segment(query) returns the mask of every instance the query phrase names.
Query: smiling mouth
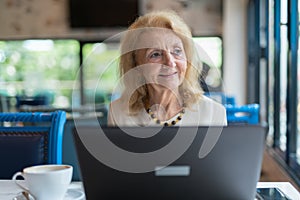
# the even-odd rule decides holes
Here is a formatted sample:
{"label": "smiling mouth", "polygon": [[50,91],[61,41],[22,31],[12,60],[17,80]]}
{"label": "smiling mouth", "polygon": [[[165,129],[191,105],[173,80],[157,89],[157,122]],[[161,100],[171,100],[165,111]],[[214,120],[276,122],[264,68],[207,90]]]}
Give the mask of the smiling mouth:
{"label": "smiling mouth", "polygon": [[169,77],[173,76],[177,74],[177,72],[172,72],[174,73],[164,74],[159,74],[160,77]]}

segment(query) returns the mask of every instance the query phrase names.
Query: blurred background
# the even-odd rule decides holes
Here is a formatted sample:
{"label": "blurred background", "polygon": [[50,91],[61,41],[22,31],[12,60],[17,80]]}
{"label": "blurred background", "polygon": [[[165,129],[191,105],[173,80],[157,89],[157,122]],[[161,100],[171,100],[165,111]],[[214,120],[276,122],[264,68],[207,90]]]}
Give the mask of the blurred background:
{"label": "blurred background", "polygon": [[95,110],[99,112],[99,116],[105,124],[108,103],[113,99],[117,98],[117,94],[112,93],[118,77],[119,39],[120,33],[133,22],[136,17],[153,10],[172,9],[179,13],[191,28],[194,40],[199,46],[199,52],[203,55],[204,70],[201,81],[205,91],[215,95],[216,99],[222,103],[227,104],[223,97],[233,98],[236,105],[259,104],[259,122],[267,125],[269,130],[266,142],[290,175],[300,184],[300,142],[299,138],[300,118],[300,108],[298,101],[300,95],[298,50],[299,32],[299,13],[300,3],[296,0],[169,0],[83,0],[1,0],[0,8],[0,111],[5,112],[28,111],[47,111],[62,109],[67,111],[71,120],[75,116],[75,112],[82,117]]}

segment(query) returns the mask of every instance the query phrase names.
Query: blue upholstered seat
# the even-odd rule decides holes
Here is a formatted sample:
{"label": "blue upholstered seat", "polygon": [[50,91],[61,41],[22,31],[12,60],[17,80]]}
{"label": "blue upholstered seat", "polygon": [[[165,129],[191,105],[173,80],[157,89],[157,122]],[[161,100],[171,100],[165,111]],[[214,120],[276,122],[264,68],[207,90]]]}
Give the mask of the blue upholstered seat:
{"label": "blue upholstered seat", "polygon": [[227,120],[229,124],[236,123],[256,124],[260,123],[259,122],[259,108],[260,108],[259,104],[248,104],[246,105],[239,106],[233,105],[225,105],[227,116]]}
{"label": "blue upholstered seat", "polygon": [[223,92],[207,92],[203,95],[205,95],[224,105],[226,109],[227,116],[227,120],[228,124],[257,124],[261,121],[259,121],[260,108],[259,104],[236,105],[235,98],[232,96],[225,95]]}
{"label": "blue upholstered seat", "polygon": [[66,113],[63,111],[54,111],[56,112],[43,113],[39,112],[31,113],[27,112],[7,113],[0,113],[0,158],[1,162],[0,167],[0,178],[11,178],[14,173],[21,170],[25,167],[33,165],[44,164],[60,164],[62,161],[62,146],[64,125],[66,121]]}

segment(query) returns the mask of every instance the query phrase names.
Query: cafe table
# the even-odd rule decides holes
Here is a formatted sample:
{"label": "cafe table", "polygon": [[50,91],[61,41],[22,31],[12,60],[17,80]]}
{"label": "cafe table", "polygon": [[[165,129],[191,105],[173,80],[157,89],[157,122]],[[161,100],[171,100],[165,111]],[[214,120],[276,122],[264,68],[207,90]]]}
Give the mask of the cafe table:
{"label": "cafe table", "polygon": [[[287,182],[258,182],[257,184],[257,188],[270,188],[275,187],[279,189],[288,197],[292,200],[300,200],[300,194],[291,183]],[[0,180],[0,200],[13,200],[16,196],[22,192],[22,190],[11,180]],[[69,190],[76,191],[83,193],[83,187],[82,182],[72,182],[69,187]],[[75,198],[72,200],[85,200],[85,196],[83,195],[79,198]],[[68,200],[71,200],[71,198],[68,198]]]}
{"label": "cafe table", "polygon": [[[0,180],[0,200],[26,200],[26,198],[22,198],[21,192],[22,194],[22,189],[21,189],[16,185],[14,181],[10,180],[2,180],[4,179]],[[82,182],[72,182],[67,190],[72,192],[69,194],[74,194],[72,195],[67,197],[66,200],[86,200],[83,190]],[[18,182],[20,181],[21,185],[23,181],[22,180],[18,180]],[[19,197],[20,198],[15,198],[15,197]],[[80,194],[82,195],[77,195]]]}

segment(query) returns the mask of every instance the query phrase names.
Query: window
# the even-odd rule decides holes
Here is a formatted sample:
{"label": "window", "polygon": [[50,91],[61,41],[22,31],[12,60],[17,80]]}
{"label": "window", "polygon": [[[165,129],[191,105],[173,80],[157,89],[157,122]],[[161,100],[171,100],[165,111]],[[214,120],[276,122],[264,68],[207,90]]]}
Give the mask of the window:
{"label": "window", "polygon": [[83,69],[84,89],[85,103],[90,104],[97,103],[95,104],[107,103],[110,101],[110,97],[115,87],[118,80],[118,73],[119,51],[119,43],[87,43],[83,45]]}
{"label": "window", "polygon": [[69,107],[71,103],[72,90],[74,86],[74,81],[79,68],[79,43],[74,40],[22,40],[18,41],[0,41],[0,95],[8,99],[6,108],[4,108],[2,103],[3,110],[10,110],[20,106],[27,101],[37,98],[37,99],[43,97],[45,101],[41,103],[57,107]]}
{"label": "window", "polygon": [[299,139],[300,129],[299,131],[300,123],[299,119],[300,115],[299,103],[300,89],[298,85],[300,80],[299,71],[300,67],[298,59],[299,55],[298,47],[299,39],[299,20],[298,11],[300,6],[297,0],[284,1],[276,0],[269,0],[270,6],[266,8],[270,10],[269,18],[274,23],[270,25],[270,31],[273,31],[269,39],[271,41],[269,49],[273,50],[274,54],[271,61],[270,70],[273,70],[272,77],[269,77],[270,85],[272,88],[270,93],[271,97],[274,101],[270,102],[269,116],[273,116],[274,120],[270,120],[270,134],[268,135],[273,137],[273,141],[272,146],[275,151],[277,156],[286,166],[290,174],[294,177],[296,182],[300,185],[300,143]]}
{"label": "window", "polygon": [[281,9],[280,16],[280,47],[281,45],[280,54],[280,113],[279,111],[280,119],[280,129],[279,134],[280,132],[279,141],[279,147],[282,151],[286,151],[287,140],[286,136],[287,130],[287,112],[286,108],[287,108],[286,102],[287,98],[287,81],[288,75],[287,77],[288,67],[288,58],[287,60],[288,52],[288,40],[287,19],[287,1],[281,1],[281,6],[280,4]]}
{"label": "window", "polygon": [[194,37],[194,42],[195,40],[196,46],[201,49],[199,49],[200,59],[202,60],[203,64],[203,72],[202,74],[209,91],[222,91],[221,86],[222,88],[222,77],[223,53],[223,48],[222,39],[219,37]]}
{"label": "window", "polygon": [[[13,111],[22,108],[25,110],[26,106],[37,105],[45,105],[54,108],[70,108],[72,104],[75,106],[79,106],[83,104],[106,104],[119,96],[114,92],[119,76],[118,66],[120,53],[119,52],[119,41],[93,42],[80,42],[76,40],[58,40],[44,39],[42,40],[0,41],[0,97],[4,97],[7,103],[0,103],[2,110]],[[201,57],[204,64],[205,78],[206,83],[211,91],[219,91],[221,87],[221,71],[223,59],[222,51],[223,51],[222,41],[220,37],[195,37],[194,39],[201,51]],[[82,64],[79,63],[82,59]],[[82,71],[79,70],[82,66]]]}

